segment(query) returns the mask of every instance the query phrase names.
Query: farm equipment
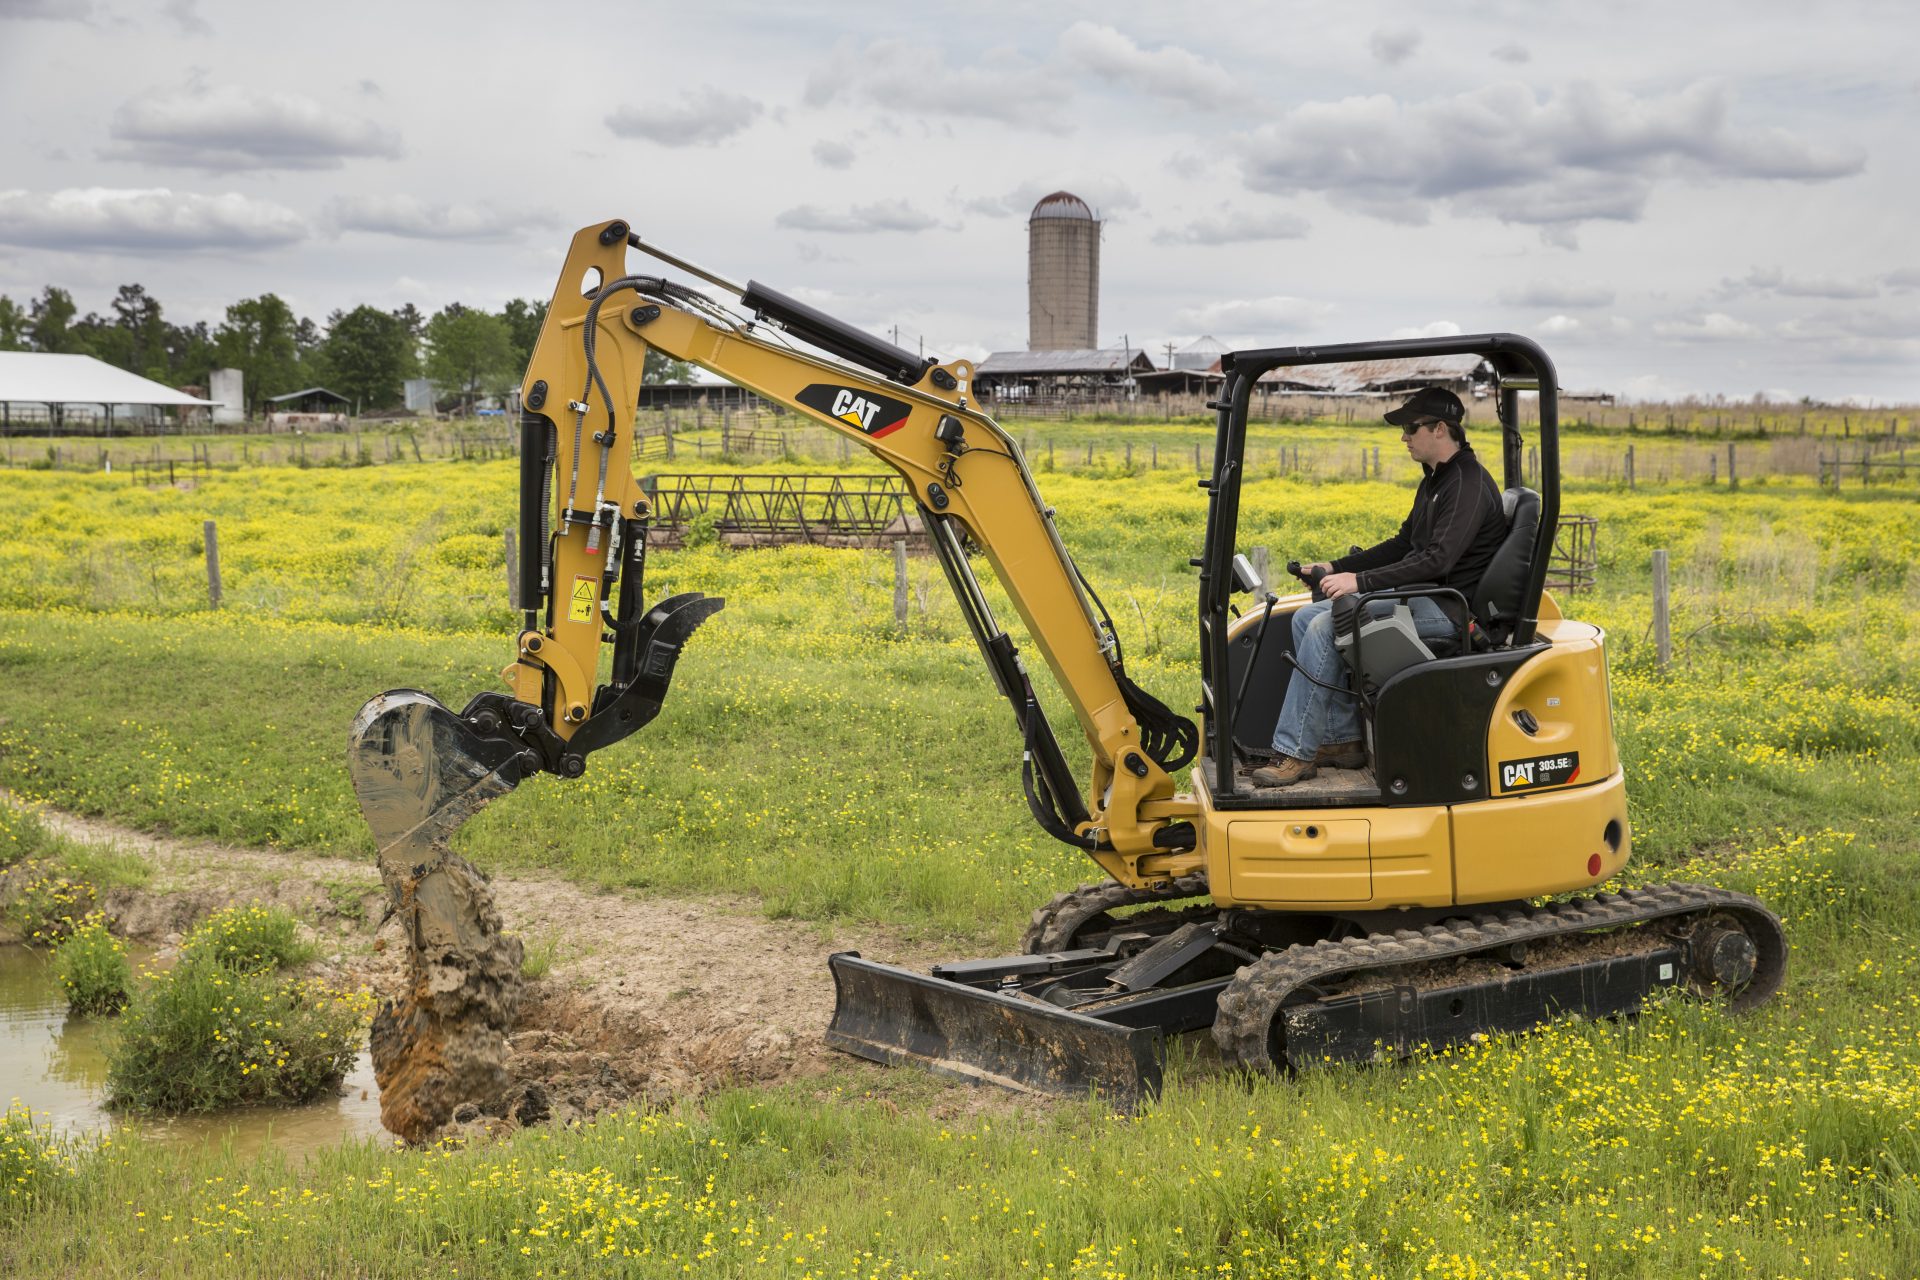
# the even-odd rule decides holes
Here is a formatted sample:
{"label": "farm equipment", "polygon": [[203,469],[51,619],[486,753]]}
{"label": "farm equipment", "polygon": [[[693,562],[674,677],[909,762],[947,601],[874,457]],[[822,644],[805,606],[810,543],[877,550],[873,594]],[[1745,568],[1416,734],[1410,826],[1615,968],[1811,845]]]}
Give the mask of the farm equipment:
{"label": "farm equipment", "polygon": [[[1787,949],[1779,921],[1753,898],[1700,885],[1671,885],[1553,901],[1616,877],[1631,853],[1625,785],[1612,734],[1603,632],[1565,614],[1543,585],[1559,504],[1555,368],[1538,344],[1510,333],[1234,352],[1225,358],[1197,568],[1200,675],[1196,725],[1133,682],[1106,608],[1069,553],[1014,440],[978,404],[970,362],[918,357],[755,282],[741,286],[654,247],[614,220],[576,233],[522,387],[518,638],[505,692],[480,693],[457,715],[420,690],[396,690],[369,701],[354,728],[350,764],[395,905],[412,927],[411,988],[376,1021],[375,1054],[389,1128],[421,1134],[497,1076],[517,975],[517,946],[502,939],[484,880],[447,849],[447,836],[480,806],[535,773],[580,777],[590,755],[644,726],[660,709],[681,648],[722,602],[692,593],[644,603],[649,502],[631,472],[632,416],[649,350],[704,367],[868,449],[900,474],[1023,743],[1022,791],[1040,828],[1094,860],[1106,878],[1038,908],[1018,955],[911,971],[847,953],[830,958],[838,998],[827,1041],[852,1053],[1030,1090],[1134,1099],[1158,1087],[1163,1037],[1209,1026],[1227,1062],[1263,1071],[1369,1058],[1535,1025],[1557,1014],[1617,1015],[1666,988],[1724,995],[1736,1011],[1764,1002],[1782,982]],[[1366,739],[1366,763],[1284,789],[1260,788],[1250,770],[1271,738],[1292,656],[1291,617],[1310,595],[1268,593],[1236,546],[1248,413],[1262,375],[1291,365],[1473,353],[1493,369],[1509,533],[1471,601],[1446,589],[1392,589],[1370,599],[1450,596],[1461,626],[1451,641],[1402,643],[1387,619],[1353,626],[1347,649]],[[1085,736],[1088,777],[1079,782],[1040,705],[1021,652],[995,616],[972,564],[976,552],[991,565]],[[1521,392],[1537,394],[1539,492],[1522,486]],[[630,247],[702,281],[711,292],[626,267]],[[609,679],[597,681],[604,643],[612,646]]]}

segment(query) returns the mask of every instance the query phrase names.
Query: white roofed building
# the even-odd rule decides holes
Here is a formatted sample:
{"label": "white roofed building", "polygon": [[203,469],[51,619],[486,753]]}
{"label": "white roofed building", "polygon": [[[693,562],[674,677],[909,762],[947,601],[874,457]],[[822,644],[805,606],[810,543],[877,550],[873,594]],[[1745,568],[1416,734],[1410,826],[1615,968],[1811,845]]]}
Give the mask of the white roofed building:
{"label": "white roofed building", "polygon": [[110,435],[117,417],[123,423],[151,420],[157,409],[209,409],[215,403],[161,384],[86,355],[33,352],[0,352],[0,429],[10,432],[28,424],[63,424],[72,408],[89,411],[87,416],[101,420]]}

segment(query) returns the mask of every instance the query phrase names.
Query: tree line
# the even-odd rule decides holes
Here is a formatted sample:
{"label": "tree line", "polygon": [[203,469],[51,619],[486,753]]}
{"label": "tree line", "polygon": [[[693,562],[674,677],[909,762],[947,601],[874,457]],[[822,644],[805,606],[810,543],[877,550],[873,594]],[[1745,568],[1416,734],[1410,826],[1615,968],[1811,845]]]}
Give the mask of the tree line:
{"label": "tree line", "polygon": [[[168,386],[207,386],[213,368],[240,369],[250,416],[270,397],[321,385],[349,398],[360,414],[402,405],[404,381],[423,376],[433,380],[440,395],[470,407],[481,397],[504,393],[518,383],[546,317],[547,302],[513,299],[495,313],[453,302],[428,317],[410,302],[390,312],[367,304],[331,312],[322,324],[296,314],[286,301],[271,292],[229,304],[222,323],[174,324],[165,318],[161,302],[138,283],[121,285],[105,314],[90,312],[82,318],[68,290],[50,284],[25,307],[0,294],[0,349],[88,355]],[[648,351],[647,381],[680,381],[690,375],[687,366]]]}

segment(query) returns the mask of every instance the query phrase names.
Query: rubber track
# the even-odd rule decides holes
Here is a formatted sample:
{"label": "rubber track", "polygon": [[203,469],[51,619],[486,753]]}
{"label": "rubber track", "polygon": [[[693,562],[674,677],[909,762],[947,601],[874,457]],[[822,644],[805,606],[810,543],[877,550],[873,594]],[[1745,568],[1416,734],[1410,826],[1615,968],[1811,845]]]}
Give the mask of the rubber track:
{"label": "rubber track", "polygon": [[1761,1004],[1778,989],[1784,977],[1787,947],[1780,921],[1754,897],[1705,885],[1667,884],[1495,914],[1485,913],[1460,921],[1336,941],[1328,940],[1269,953],[1242,969],[1220,995],[1213,1035],[1227,1061],[1252,1069],[1270,1070],[1269,1029],[1290,996],[1306,985],[1357,972],[1465,956],[1488,949],[1683,916],[1723,913],[1735,916],[1759,950],[1755,976],[1731,1003],[1736,1012]]}
{"label": "rubber track", "polygon": [[1075,937],[1082,927],[1104,912],[1125,906],[1206,896],[1209,891],[1205,873],[1194,873],[1171,881],[1161,889],[1134,889],[1111,881],[1088,885],[1055,895],[1048,903],[1034,911],[1021,943],[1022,954],[1036,955],[1071,949],[1076,945]]}

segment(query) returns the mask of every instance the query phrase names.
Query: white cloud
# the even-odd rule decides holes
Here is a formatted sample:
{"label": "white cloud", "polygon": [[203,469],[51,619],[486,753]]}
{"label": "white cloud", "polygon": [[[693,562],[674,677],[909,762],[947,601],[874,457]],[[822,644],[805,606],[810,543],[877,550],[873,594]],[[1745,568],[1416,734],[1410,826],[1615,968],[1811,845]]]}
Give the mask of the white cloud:
{"label": "white cloud", "polygon": [[1502,83],[1450,97],[1406,104],[1384,95],[1307,103],[1240,140],[1246,183],[1254,190],[1292,196],[1304,190],[1325,192],[1336,204],[1396,222],[1422,224],[1437,206],[1462,214],[1565,230],[1590,219],[1638,221],[1656,184],[1684,180],[1765,179],[1817,182],[1858,173],[1865,162],[1857,150],[1819,147],[1781,129],[1736,127],[1725,86],[1706,82],[1663,97],[1641,97],[1586,82],[1575,82],[1542,98],[1524,84]]}
{"label": "white cloud", "polygon": [[1156,242],[1166,244],[1220,245],[1304,238],[1311,226],[1302,216],[1282,211],[1247,211],[1228,209],[1217,214],[1197,219],[1183,227],[1162,229],[1153,236]]}
{"label": "white cloud", "polygon": [[1463,331],[1461,326],[1454,322],[1446,320],[1436,320],[1423,325],[1397,328],[1388,335],[1394,339],[1420,339],[1459,336]]}
{"label": "white cloud", "polygon": [[411,195],[393,194],[343,197],[328,205],[326,220],[334,231],[352,231],[420,239],[488,242],[513,239],[526,230],[544,226],[551,220],[528,211],[510,212],[492,206],[425,202]]}
{"label": "white cloud", "polygon": [[1879,296],[1879,287],[1875,282],[1824,277],[1789,276],[1778,267],[1766,268],[1754,267],[1743,278],[1723,280],[1719,293],[1723,298],[1752,293],[1770,293],[1785,297],[1854,300]]}
{"label": "white cloud", "polygon": [[1063,32],[1058,43],[1064,59],[1123,89],[1200,109],[1220,108],[1243,102],[1247,97],[1221,65],[1179,46],[1167,45],[1152,51],[1142,48],[1133,39],[1110,26],[1080,20]]}
{"label": "white cloud", "polygon": [[87,22],[94,16],[94,6],[91,0],[0,0],[0,21],[19,20],[33,20]]}
{"label": "white cloud", "polygon": [[214,28],[197,12],[197,0],[167,0],[164,9],[165,14],[183,34],[195,36],[211,36]]}
{"label": "white cloud", "polygon": [[1275,295],[1261,298],[1223,300],[1177,311],[1172,318],[1172,328],[1179,331],[1215,334],[1225,339],[1230,336],[1255,335],[1260,338],[1269,338],[1310,329],[1333,312],[1334,308],[1326,302],[1285,295]]}
{"label": "white cloud", "polygon": [[1903,268],[1884,273],[1883,279],[1888,288],[1897,292],[1907,292],[1920,288],[1920,268]]}
{"label": "white cloud", "polygon": [[1537,281],[1529,284],[1502,291],[1499,296],[1500,302],[1513,306],[1568,309],[1603,307],[1612,305],[1615,300],[1615,291],[1603,286],[1578,284],[1567,282]]}
{"label": "white cloud", "polygon": [[836,140],[824,139],[814,144],[812,154],[816,162],[826,168],[843,170],[849,167],[857,156],[850,146]]}
{"label": "white cloud", "polygon": [[684,94],[679,106],[651,105],[644,107],[622,106],[604,118],[608,128],[619,137],[643,139],[668,146],[713,145],[745,131],[764,111],[759,101],[709,86]]}
{"label": "white cloud", "polygon": [[1046,196],[1062,190],[1072,193],[1089,205],[1096,217],[1104,220],[1114,213],[1141,208],[1141,200],[1125,182],[1106,175],[1069,171],[1063,173],[1056,171],[1050,181],[1028,181],[1001,195],[979,196],[960,201],[960,207],[967,212],[995,218],[1014,216],[1027,217],[1038,202]]}
{"label": "white cloud", "polygon": [[1417,51],[1422,38],[1419,32],[1409,29],[1380,29],[1373,32],[1369,39],[1369,50],[1374,59],[1389,66],[1397,66]]}
{"label": "white cloud", "polygon": [[1523,64],[1530,61],[1530,51],[1525,47],[1516,43],[1509,42],[1496,47],[1490,51],[1493,57],[1504,62],[1515,64]]}
{"label": "white cloud", "polygon": [[1759,336],[1761,331],[1753,325],[1722,312],[1711,312],[1700,316],[1656,323],[1652,329],[1656,335],[1677,340],[1711,342],[1742,340],[1750,340]]}
{"label": "white cloud", "polygon": [[280,92],[260,92],[232,85],[216,87],[192,84],[180,89],[149,92],[126,101],[114,112],[109,131],[116,144],[101,153],[109,159],[211,171],[337,169],[348,158],[393,158],[402,154],[398,135],[369,120],[353,118],[302,95]]}
{"label": "white cloud", "polygon": [[809,78],[803,95],[806,105],[820,107],[843,99],[869,102],[889,112],[988,119],[1050,132],[1065,129],[1058,115],[1070,96],[1058,68],[1040,65],[1010,50],[966,46],[964,66],[948,65],[941,45],[884,37],[861,46],[847,39],[838,43]]}
{"label": "white cloud", "polygon": [[776,216],[776,225],[789,229],[838,234],[859,234],[875,232],[912,232],[928,230],[940,225],[936,218],[917,209],[904,200],[888,200],[855,207],[844,213],[826,210],[811,204],[795,205]]}
{"label": "white cloud", "polygon": [[1562,314],[1556,314],[1546,318],[1535,327],[1537,332],[1555,336],[1573,334],[1582,331],[1584,327],[1579,319]]}
{"label": "white cloud", "polygon": [[85,188],[39,193],[20,190],[0,191],[0,243],[77,252],[169,250],[251,250],[287,245],[305,238],[309,228],[295,212],[280,205],[236,194],[204,195],[161,188],[143,189]]}

